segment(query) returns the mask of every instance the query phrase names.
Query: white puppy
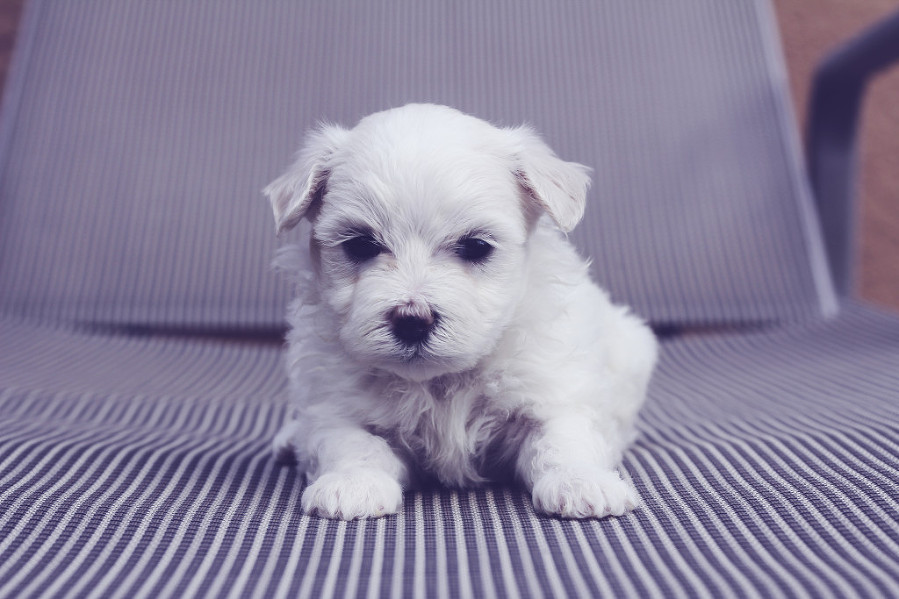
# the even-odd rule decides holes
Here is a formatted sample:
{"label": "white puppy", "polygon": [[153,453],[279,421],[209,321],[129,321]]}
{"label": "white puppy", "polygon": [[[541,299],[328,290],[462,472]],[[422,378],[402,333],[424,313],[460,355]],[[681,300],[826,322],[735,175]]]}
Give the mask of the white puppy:
{"label": "white puppy", "polygon": [[[582,218],[589,179],[586,166],[562,161],[527,127],[501,129],[447,107],[417,104],[366,116],[351,130],[326,125],[309,134],[295,164],[265,189],[280,232],[306,218],[312,223],[308,268],[290,310],[286,361],[295,413],[274,441],[277,454],[296,458],[308,481],[301,500],[305,512],[348,520],[398,512],[404,488],[435,480],[452,487],[469,487],[496,480],[516,480],[527,486],[538,511],[580,518],[622,514],[639,503],[634,489],[614,470],[629,442],[656,358],[658,346],[650,330],[624,307],[617,306],[589,279],[588,268],[564,236]],[[301,251],[286,254],[297,271],[303,271]]]}

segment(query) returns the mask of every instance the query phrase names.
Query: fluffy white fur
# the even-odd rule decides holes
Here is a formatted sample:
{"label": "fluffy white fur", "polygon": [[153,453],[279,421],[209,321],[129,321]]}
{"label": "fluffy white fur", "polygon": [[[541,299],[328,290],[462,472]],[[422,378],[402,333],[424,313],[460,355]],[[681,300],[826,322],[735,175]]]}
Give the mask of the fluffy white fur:
{"label": "fluffy white fur", "polygon": [[[295,411],[273,443],[278,456],[296,458],[308,481],[301,501],[305,511],[343,520],[392,514],[401,507],[403,490],[429,480],[460,488],[492,480],[515,479],[528,487],[537,510],[566,517],[583,518],[622,514],[639,503],[635,491],[615,470],[629,441],[657,355],[656,340],[643,322],[616,304],[589,279],[587,266],[563,235],[583,217],[589,169],[560,159],[527,127],[501,129],[452,109],[433,105],[410,105],[368,116],[350,130],[326,125],[310,133],[294,165],[266,189],[279,231],[291,228],[305,217],[312,223],[309,253],[295,248],[282,254],[280,261],[299,273],[298,296],[290,308],[286,364]],[[434,324],[422,342],[402,342],[396,335],[397,314]],[[483,260],[473,260],[459,248],[470,238],[488,243],[493,250]],[[377,255],[355,259],[347,249],[359,236],[376,244]]]}

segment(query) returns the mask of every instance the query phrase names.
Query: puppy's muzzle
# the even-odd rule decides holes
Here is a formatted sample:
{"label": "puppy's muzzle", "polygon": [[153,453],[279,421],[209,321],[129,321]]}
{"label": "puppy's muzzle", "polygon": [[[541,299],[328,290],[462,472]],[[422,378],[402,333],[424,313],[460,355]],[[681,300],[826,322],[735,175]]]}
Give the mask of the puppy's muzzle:
{"label": "puppy's muzzle", "polygon": [[437,316],[431,309],[424,309],[412,306],[400,306],[391,311],[388,318],[392,335],[401,343],[407,346],[414,346],[424,344],[434,328],[437,321]]}

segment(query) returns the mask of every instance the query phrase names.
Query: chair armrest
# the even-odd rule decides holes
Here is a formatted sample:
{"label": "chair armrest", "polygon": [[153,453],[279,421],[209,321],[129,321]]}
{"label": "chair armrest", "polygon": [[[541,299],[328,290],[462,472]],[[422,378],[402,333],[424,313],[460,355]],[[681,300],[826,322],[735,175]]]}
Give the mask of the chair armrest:
{"label": "chair armrest", "polygon": [[856,193],[857,131],[858,116],[867,82],[877,73],[899,58],[899,11],[877,23],[832,52],[821,62],[814,76],[809,103],[806,145],[811,186],[817,203],[831,270],[839,293],[844,296],[849,295],[853,281],[853,268],[855,251],[853,242],[854,220],[854,198]]}

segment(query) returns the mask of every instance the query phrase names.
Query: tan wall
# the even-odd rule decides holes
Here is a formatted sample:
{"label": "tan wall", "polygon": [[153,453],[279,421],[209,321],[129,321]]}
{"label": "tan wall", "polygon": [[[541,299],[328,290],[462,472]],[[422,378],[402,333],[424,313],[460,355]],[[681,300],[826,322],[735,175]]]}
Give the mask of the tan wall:
{"label": "tan wall", "polygon": [[[874,80],[866,97],[861,124],[859,228],[860,248],[857,294],[870,301],[899,310],[899,62]],[[790,76],[793,97],[800,122],[804,124],[808,91],[813,70],[823,55],[830,49],[856,34],[875,21],[899,9],[898,0],[774,0]]]}

